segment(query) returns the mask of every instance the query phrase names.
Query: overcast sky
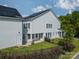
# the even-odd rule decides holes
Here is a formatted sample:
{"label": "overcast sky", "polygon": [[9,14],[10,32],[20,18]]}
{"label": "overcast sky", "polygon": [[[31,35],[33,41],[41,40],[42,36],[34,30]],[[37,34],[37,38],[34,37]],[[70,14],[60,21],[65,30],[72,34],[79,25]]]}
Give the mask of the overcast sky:
{"label": "overcast sky", "polygon": [[79,0],[0,0],[0,5],[2,5],[12,7],[17,9],[21,14],[21,15],[26,16],[27,16],[34,13],[47,9],[50,9],[48,8],[52,9],[53,12],[58,16],[62,15],[66,15],[67,13],[71,13],[72,11],[77,10],[79,11]]}

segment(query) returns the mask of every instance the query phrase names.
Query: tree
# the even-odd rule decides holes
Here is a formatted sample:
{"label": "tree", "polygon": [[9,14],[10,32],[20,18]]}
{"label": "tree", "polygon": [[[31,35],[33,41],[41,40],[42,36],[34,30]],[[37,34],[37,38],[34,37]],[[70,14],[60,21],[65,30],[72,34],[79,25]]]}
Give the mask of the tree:
{"label": "tree", "polygon": [[74,36],[79,34],[79,11],[75,11],[73,12],[71,13],[73,14],[68,14],[65,16],[60,16],[59,18],[61,22],[61,29],[64,30],[65,34],[66,33],[64,37],[66,41],[67,40],[71,41],[71,40]]}

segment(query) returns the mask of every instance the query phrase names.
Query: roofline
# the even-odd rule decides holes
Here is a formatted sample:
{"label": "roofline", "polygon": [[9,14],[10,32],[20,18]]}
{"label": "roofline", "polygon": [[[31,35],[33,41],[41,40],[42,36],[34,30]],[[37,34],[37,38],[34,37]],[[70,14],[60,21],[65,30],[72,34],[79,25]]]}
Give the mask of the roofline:
{"label": "roofline", "polygon": [[56,17],[59,22],[60,22],[59,19],[53,11],[52,12],[55,17]]}
{"label": "roofline", "polygon": [[[19,17],[15,18],[16,17],[10,17],[0,16],[0,21],[10,21],[18,22],[22,22],[22,19],[24,19]],[[3,20],[3,19],[4,19],[5,20]]]}
{"label": "roofline", "polygon": [[[46,12],[41,11],[44,12],[36,16],[29,19],[25,19],[28,17],[24,17],[25,21],[24,19],[23,22],[32,21],[39,17],[40,17],[45,14],[49,12],[51,9],[46,9],[48,10],[43,10]],[[38,13],[39,13],[39,12],[38,11]]]}
{"label": "roofline", "polygon": [[[59,22],[60,22],[58,17],[56,15],[51,9],[47,9],[47,11],[42,13],[39,15],[29,19],[28,21],[28,19],[24,21],[23,19],[23,22],[29,21],[32,21],[41,16],[51,11],[55,17],[56,17]],[[44,11],[45,11],[45,10],[44,9]],[[25,18],[25,17],[24,16],[24,18]]]}
{"label": "roofline", "polygon": [[[12,9],[12,7],[0,5],[1,6],[5,8],[7,8],[15,10],[19,13],[20,16],[18,17],[23,17],[22,16],[19,11],[15,8],[13,7]],[[7,17],[9,17],[8,15]],[[19,16],[15,16],[17,17]],[[5,17],[6,17],[6,16],[5,15]]]}

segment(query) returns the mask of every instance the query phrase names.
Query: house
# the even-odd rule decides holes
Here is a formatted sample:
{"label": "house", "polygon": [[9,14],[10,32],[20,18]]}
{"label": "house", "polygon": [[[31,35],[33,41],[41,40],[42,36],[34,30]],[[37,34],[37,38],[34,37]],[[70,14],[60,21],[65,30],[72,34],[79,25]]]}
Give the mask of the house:
{"label": "house", "polygon": [[0,6],[0,49],[3,48],[4,48],[20,45],[31,45],[32,42],[37,43],[45,40],[43,39],[46,37],[52,39],[52,38],[61,37],[62,35],[62,31],[60,29],[60,22],[53,12],[52,13],[50,9],[49,9],[36,13],[31,15],[27,17],[22,17],[16,9],[8,7],[2,6]]}
{"label": "house", "polygon": [[60,28],[60,21],[59,20],[53,12],[49,9],[47,9],[47,10],[36,13],[31,15],[27,17],[24,17],[23,24],[24,28],[23,32],[24,30],[24,35],[23,33],[24,37],[24,43],[22,44],[27,44],[25,43],[31,44],[32,41],[37,41],[35,43],[39,42],[44,41],[45,36],[46,37],[51,39],[54,38],[62,36],[62,34]]}

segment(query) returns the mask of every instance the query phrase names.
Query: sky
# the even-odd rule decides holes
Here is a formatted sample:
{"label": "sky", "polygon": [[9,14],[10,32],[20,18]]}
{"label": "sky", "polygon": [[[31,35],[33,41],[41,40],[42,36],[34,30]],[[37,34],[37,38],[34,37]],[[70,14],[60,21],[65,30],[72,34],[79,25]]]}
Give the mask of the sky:
{"label": "sky", "polygon": [[69,14],[76,10],[79,11],[79,0],[0,0],[0,5],[4,5],[4,6],[16,8],[20,13],[22,16],[29,16],[31,14],[42,11],[47,9],[51,9],[57,16],[65,15],[69,13]]}

